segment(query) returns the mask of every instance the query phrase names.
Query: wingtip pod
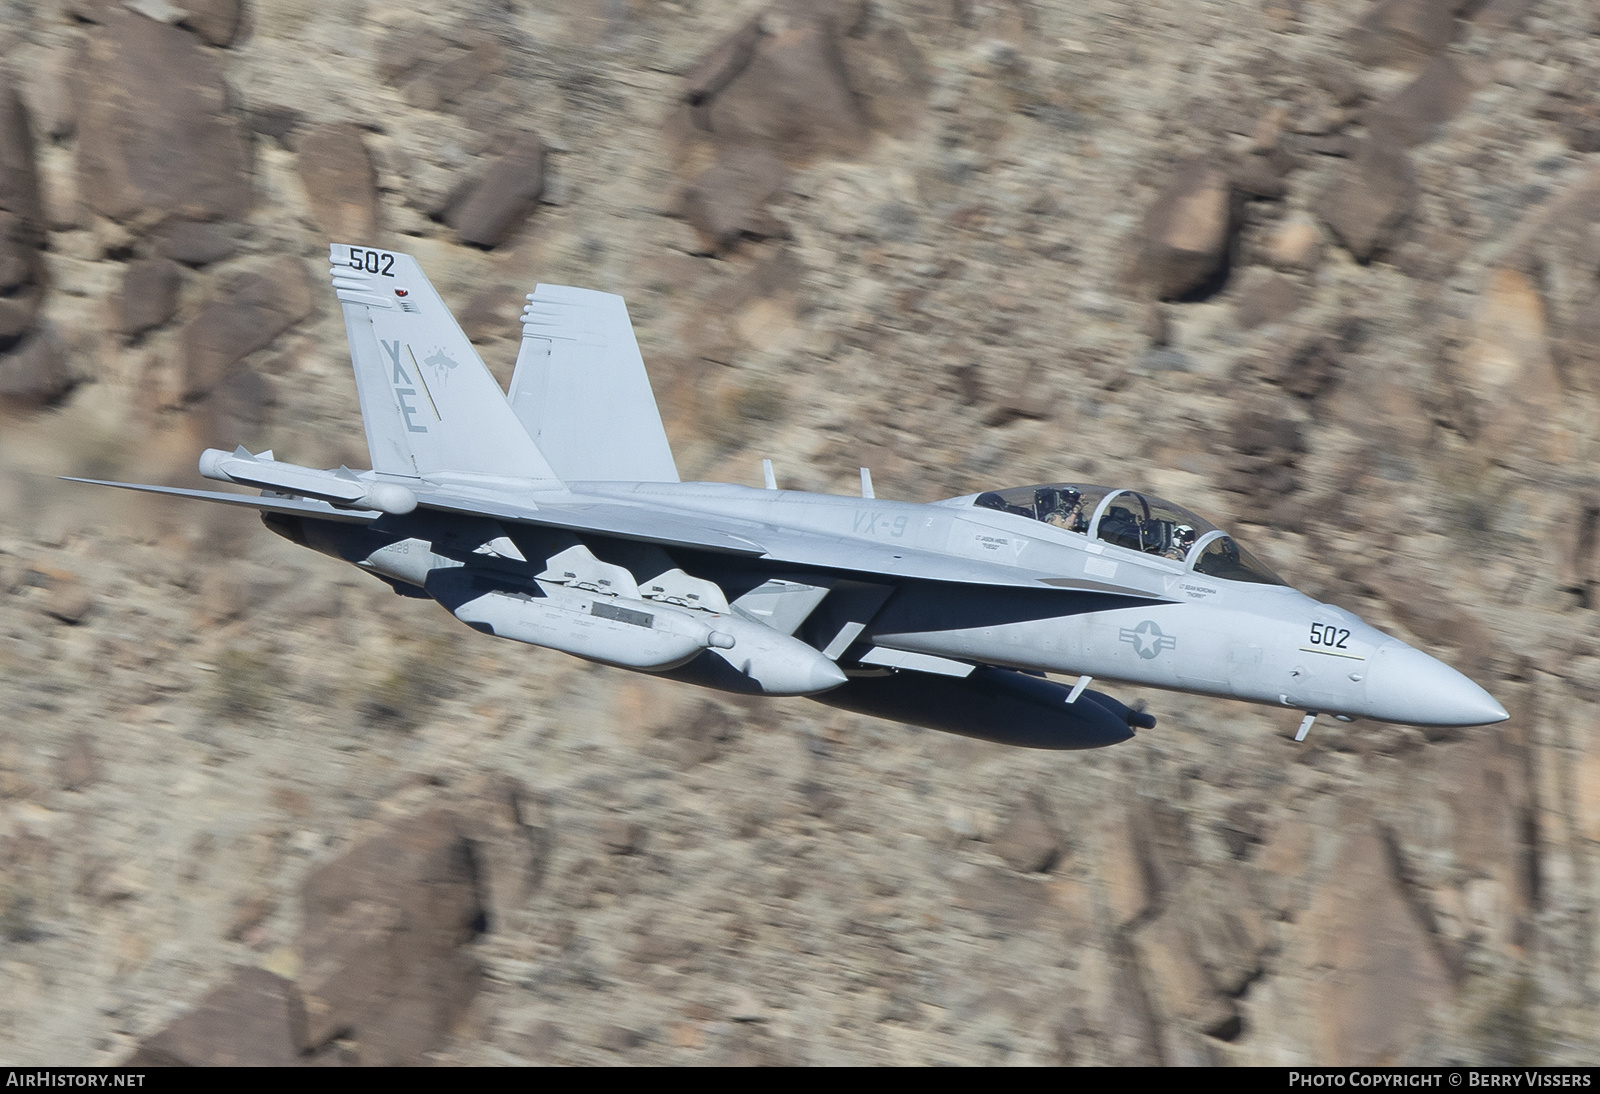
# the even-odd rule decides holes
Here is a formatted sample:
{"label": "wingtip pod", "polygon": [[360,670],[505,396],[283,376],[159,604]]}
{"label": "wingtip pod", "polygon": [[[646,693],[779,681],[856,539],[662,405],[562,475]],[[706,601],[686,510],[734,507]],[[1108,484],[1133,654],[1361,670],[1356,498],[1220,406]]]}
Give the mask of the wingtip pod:
{"label": "wingtip pod", "polygon": [[202,451],[198,464],[199,471],[205,478],[326,501],[336,505],[371,509],[394,515],[405,515],[418,507],[417,496],[405,486],[362,479],[347,472],[343,474],[275,461],[268,453],[253,455],[241,447],[231,454],[217,448]]}
{"label": "wingtip pod", "polygon": [[233,481],[223,470],[223,460],[230,458],[230,454],[218,449],[208,448],[201,453],[198,463],[199,473],[206,478],[218,481]]}

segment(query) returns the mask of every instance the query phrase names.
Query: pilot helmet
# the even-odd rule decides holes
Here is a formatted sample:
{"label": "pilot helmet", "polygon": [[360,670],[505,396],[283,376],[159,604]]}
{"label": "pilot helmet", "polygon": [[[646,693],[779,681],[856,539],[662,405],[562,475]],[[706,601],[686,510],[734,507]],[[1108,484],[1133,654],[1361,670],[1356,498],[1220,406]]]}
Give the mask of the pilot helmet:
{"label": "pilot helmet", "polygon": [[1174,529],[1174,541],[1185,547],[1191,546],[1194,542],[1196,538],[1196,533],[1194,527],[1184,524],[1179,524]]}
{"label": "pilot helmet", "polygon": [[1069,510],[1080,502],[1081,494],[1073,487],[1045,487],[1038,490],[1037,501],[1043,511],[1062,512]]}

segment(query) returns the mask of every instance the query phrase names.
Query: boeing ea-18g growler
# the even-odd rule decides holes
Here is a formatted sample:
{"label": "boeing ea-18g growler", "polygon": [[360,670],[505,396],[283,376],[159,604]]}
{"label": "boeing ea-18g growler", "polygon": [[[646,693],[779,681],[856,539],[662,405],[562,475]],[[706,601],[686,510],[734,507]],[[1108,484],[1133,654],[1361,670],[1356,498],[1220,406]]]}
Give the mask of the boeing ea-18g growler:
{"label": "boeing ea-18g growler", "polygon": [[765,488],[680,480],[622,298],[594,290],[542,285],[527,297],[521,346],[508,394],[502,391],[412,257],[376,248],[338,245],[331,252],[333,286],[343,310],[372,470],[315,469],[277,460],[272,452],[206,450],[198,462],[204,477],[259,490],[258,494],[107,484],[254,508],[274,533],[363,569],[402,595],[435,601],[474,630],[673,680],[742,693],[799,697],[884,718],[1020,746],[1074,750],[1120,743],[1155,719],[1087,685],[1108,680],[1249,701],[1301,712],[1300,739],[1318,713],[1431,726],[1472,726],[1506,719],[1504,708],[1464,675],[1347,612],[1297,593],[1226,533],[1184,508],[1132,489],[1073,483],[1002,489],[922,505],[875,498],[866,469],[859,498],[778,490],[768,463]]}

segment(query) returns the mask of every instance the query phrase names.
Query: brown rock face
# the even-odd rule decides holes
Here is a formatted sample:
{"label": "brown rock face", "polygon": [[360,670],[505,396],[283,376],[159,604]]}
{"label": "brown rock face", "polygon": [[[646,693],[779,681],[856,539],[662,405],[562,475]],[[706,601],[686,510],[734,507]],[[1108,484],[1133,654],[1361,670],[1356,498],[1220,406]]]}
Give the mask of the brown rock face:
{"label": "brown rock face", "polygon": [[379,48],[377,62],[379,75],[385,82],[400,89],[409,104],[423,109],[438,110],[455,105],[480,83],[503,69],[505,60],[501,46],[489,36],[469,33],[447,35],[430,28],[397,31],[386,39]]}
{"label": "brown rock face", "polygon": [[1238,1035],[1239,1017],[1236,1005],[1219,991],[1205,967],[1197,957],[1184,910],[1175,905],[1166,909],[1162,915],[1140,929],[1133,937],[1133,945],[1164,1017],[1192,1023],[1209,1035],[1228,1040]]}
{"label": "brown rock face", "polygon": [[15,217],[29,232],[25,239],[37,246],[41,229],[42,207],[33,140],[28,114],[21,97],[11,83],[0,84],[0,209]]}
{"label": "brown rock face", "polygon": [[761,19],[757,17],[750,20],[726,37],[698,61],[687,77],[686,100],[691,107],[702,107],[723,90],[749,65],[765,33]]}
{"label": "brown rock face", "polygon": [[1236,412],[1229,423],[1229,442],[1233,450],[1231,466],[1221,482],[1224,488],[1248,495],[1266,504],[1277,502],[1298,489],[1301,481],[1297,465],[1307,446],[1298,425],[1292,420],[1264,407],[1245,407]]}
{"label": "brown rock face", "polygon": [[[1544,316],[1539,325],[1552,342],[1552,356],[1561,363],[1563,375],[1575,390],[1588,393],[1600,391],[1600,170],[1593,169],[1528,213],[1509,236],[1496,264],[1504,269],[1518,271],[1537,295]],[[1498,273],[1491,276],[1490,286],[1506,283]]]}
{"label": "brown rock face", "polygon": [[1257,273],[1241,288],[1239,301],[1236,306],[1236,320],[1242,329],[1248,330],[1280,320],[1297,310],[1305,303],[1306,291],[1300,284],[1278,273]]}
{"label": "brown rock face", "polygon": [[398,823],[385,834],[366,841],[310,876],[304,891],[305,928],[300,943],[304,970],[299,982],[306,1001],[309,1044],[318,1047],[339,1036],[358,1041],[361,1063],[369,1065],[415,1064],[440,1043],[476,993],[480,974],[476,961],[461,948],[483,929],[487,916],[476,854],[453,812],[436,810]]}
{"label": "brown rock face", "polygon": [[62,623],[77,625],[94,609],[95,598],[79,579],[74,577],[54,580],[44,606],[47,614]]}
{"label": "brown rock face", "polygon": [[59,343],[46,332],[33,332],[13,352],[0,356],[0,404],[17,408],[30,409],[51,405],[61,400],[75,385],[77,380]]}
{"label": "brown rock face", "polygon": [[375,238],[378,226],[377,175],[359,127],[349,123],[332,123],[312,126],[299,138],[297,167],[318,226],[331,241],[370,242]]}
{"label": "brown rock face", "polygon": [[39,250],[43,240],[42,209],[33,139],[26,109],[18,92],[8,82],[0,85],[0,354],[16,345],[33,325],[44,290],[44,269]]}
{"label": "brown rock face", "polygon": [[955,885],[952,902],[955,906],[971,911],[985,918],[994,937],[1003,937],[1037,923],[1052,912],[1048,890],[1042,879],[1022,877],[998,867],[984,867],[971,877],[963,879]]}
{"label": "brown rock face", "polygon": [[1298,215],[1282,223],[1267,242],[1266,257],[1269,264],[1279,269],[1302,270],[1314,270],[1320,261],[1323,242],[1322,233],[1314,222]]}
{"label": "brown rock face", "polygon": [[1232,185],[1241,193],[1251,197],[1269,200],[1281,199],[1288,193],[1288,186],[1279,167],[1266,155],[1251,154],[1239,158],[1231,171]]}
{"label": "brown rock face", "polygon": [[1307,400],[1316,400],[1328,394],[1338,383],[1341,367],[1341,340],[1324,335],[1316,335],[1310,338],[1290,344],[1276,362],[1270,375],[1288,393]]}
{"label": "brown rock face", "polygon": [[1552,361],[1545,305],[1532,278],[1519,270],[1492,270],[1477,312],[1475,335],[1464,354],[1462,376],[1480,402],[1480,439],[1489,451],[1504,452],[1547,440],[1544,429],[1534,428],[1550,420],[1563,397],[1561,381]]}
{"label": "brown rock face", "polygon": [[260,270],[240,276],[204,306],[182,330],[185,398],[197,398],[211,391],[239,360],[267,344],[311,313],[313,304],[307,271],[298,260],[286,257],[274,261]]}
{"label": "brown rock face", "polygon": [[1363,16],[1351,33],[1349,41],[1351,51],[1362,64],[1372,65],[1421,63],[1445,47],[1455,35],[1457,12],[1467,5],[1463,0],[1383,0]]}
{"label": "brown rock face", "polygon": [[1498,31],[1520,29],[1526,15],[1533,5],[1534,0],[1489,0],[1478,12],[1475,18],[1478,24],[1489,30]]}
{"label": "brown rock face", "polygon": [[780,2],[750,21],[707,54],[688,75],[687,99],[697,128],[729,143],[764,143],[789,155],[848,154],[863,148],[869,134],[868,121],[854,93],[838,42],[835,21],[825,5]]}
{"label": "brown rock face", "polygon": [[268,1067],[294,1066],[304,1063],[301,1053],[306,1033],[306,1012],[293,982],[260,968],[238,967],[230,980],[203,998],[195,1008],[140,1045],[123,1066],[140,1067],[159,1066]]}
{"label": "brown rock face", "polygon": [[0,344],[15,346],[20,338],[31,328],[37,312],[38,300],[40,294],[36,285],[28,284],[13,298],[0,298]]}
{"label": "brown rock face", "polygon": [[728,250],[742,237],[773,238],[788,234],[786,227],[767,210],[766,205],[782,187],[786,173],[783,163],[770,151],[762,147],[741,146],[724,151],[717,164],[701,174],[683,195],[683,212],[698,235],[705,252],[715,254]]}
{"label": "brown rock face", "polygon": [[80,731],[72,737],[58,762],[57,771],[59,784],[63,790],[74,791],[83,790],[98,781],[100,770],[100,763],[91,738]]}
{"label": "brown rock face", "polygon": [[119,300],[120,329],[123,334],[132,337],[159,326],[171,319],[176,312],[182,275],[179,265],[168,259],[158,258],[130,262],[124,272]]}
{"label": "brown rock face", "polygon": [[248,210],[250,199],[247,150],[241,126],[228,110],[226,88],[212,56],[186,31],[116,9],[91,33],[80,69],[78,168],[81,197],[96,212],[122,224],[151,225],[173,216],[200,221],[238,219]]}
{"label": "brown rock face", "polygon": [[505,241],[533,209],[543,189],[544,145],[534,133],[521,135],[509,150],[495,160],[446,214],[446,222],[457,231],[460,242],[483,247],[493,247]]}
{"label": "brown rock face", "polygon": [[211,45],[225,47],[231,44],[241,25],[243,12],[242,0],[183,0],[182,7],[187,14],[183,23]]}
{"label": "brown rock face", "polygon": [[1576,775],[1578,806],[1575,812],[1583,833],[1589,841],[1600,842],[1600,736],[1590,734]]}
{"label": "brown rock face", "polygon": [[518,780],[504,776],[492,776],[463,786],[463,803],[458,812],[462,833],[473,842],[475,861],[487,891],[491,928],[500,929],[527,901],[543,880],[549,849],[549,830],[544,822],[542,803]]}
{"label": "brown rock face", "polygon": [[[1504,271],[1515,271],[1534,293],[1542,314],[1538,323],[1541,338],[1550,338],[1550,355],[1560,364],[1563,379],[1576,391],[1588,393],[1600,391],[1600,170],[1590,170],[1528,213],[1510,234],[1494,263]],[[1511,282],[1497,270],[1486,284],[1486,289],[1508,288]],[[1501,352],[1527,353],[1508,343]],[[1479,309],[1488,308],[1488,291]]]}
{"label": "brown rock face", "polygon": [[1600,282],[1592,280],[1576,294],[1574,311],[1566,324],[1565,341],[1566,355],[1575,385],[1592,390],[1600,386]]}
{"label": "brown rock face", "polygon": [[1463,793],[1452,800],[1452,834],[1455,854],[1473,876],[1499,889],[1499,915],[1484,916],[1502,946],[1514,947],[1536,900],[1537,851],[1523,822],[1532,795],[1524,774],[1525,753],[1510,740],[1485,736],[1466,739],[1441,758],[1443,769],[1462,786]]}
{"label": "brown rock face", "polygon": [[510,285],[498,284],[486,288],[474,295],[457,313],[457,320],[471,341],[480,344],[502,337],[514,336],[519,330],[520,305],[523,301],[520,293]]}
{"label": "brown rock face", "polygon": [[1145,215],[1139,272],[1162,300],[1185,298],[1214,287],[1226,273],[1237,220],[1232,184],[1226,171],[1202,161],[1191,161],[1181,166]]}
{"label": "brown rock face", "polygon": [[721,708],[711,703],[703,703],[685,716],[662,725],[655,732],[663,755],[685,769],[717,759],[737,737],[737,726]]}
{"label": "brown rock face", "polygon": [[1368,139],[1361,147],[1339,179],[1322,195],[1318,211],[1338,241],[1360,262],[1368,262],[1391,243],[1400,227],[1410,215],[1417,201],[1418,185],[1415,170],[1404,150],[1384,140]]}
{"label": "brown rock face", "polygon": [[1195,955],[1206,969],[1209,979],[1224,996],[1238,997],[1263,970],[1262,957],[1274,943],[1271,927],[1241,869],[1230,864],[1194,873],[1171,907],[1182,909]]}
{"label": "brown rock face", "polygon": [[1549,365],[1544,307],[1535,285],[1527,275],[1517,270],[1500,269],[1492,272],[1479,313],[1477,337],[1468,356],[1470,377],[1489,392],[1499,392],[1514,386],[1521,388],[1537,374],[1547,383],[1553,380]]}
{"label": "brown rock face", "polygon": [[1389,851],[1378,834],[1367,825],[1347,833],[1336,865],[1328,871],[1312,897],[1306,920],[1319,944],[1315,960],[1326,972],[1317,980],[1313,1004],[1322,1016],[1315,1063],[1367,1064],[1391,1061],[1426,1024],[1429,1008],[1450,998],[1450,974],[1405,897],[1393,871]]}
{"label": "brown rock face", "polygon": [[841,41],[851,90],[859,94],[866,114],[873,124],[898,136],[910,131],[921,115],[929,82],[926,61],[906,29],[887,18],[882,9],[875,6],[866,11],[867,26],[860,31],[852,29]]}
{"label": "brown rock face", "polygon": [[232,255],[237,245],[231,230],[223,225],[180,220],[165,225],[160,233],[159,245],[162,253],[176,261],[192,267],[200,267],[220,261]]}
{"label": "brown rock face", "polygon": [[1453,119],[1466,107],[1473,93],[1473,86],[1450,57],[1442,54],[1430,60],[1415,80],[1389,99],[1372,107],[1365,116],[1369,129],[1403,147],[1415,146],[1431,139],[1439,127]]}
{"label": "brown rock face", "polygon": [[208,395],[192,420],[196,441],[205,447],[231,448],[241,443],[254,444],[260,437],[274,403],[273,389],[268,379],[256,372],[245,368],[234,368],[227,373],[222,380]]}
{"label": "brown rock face", "polygon": [[1038,799],[1030,797],[1017,806],[994,841],[994,851],[1013,869],[1026,873],[1049,871],[1061,856],[1062,840],[1055,830],[1053,822]]}
{"label": "brown rock face", "polygon": [[1557,123],[1566,141],[1573,151],[1581,153],[1600,151],[1600,103],[1596,102],[1591,90],[1591,82],[1586,73],[1575,69],[1564,83],[1551,91],[1549,98],[1539,111],[1540,115]]}

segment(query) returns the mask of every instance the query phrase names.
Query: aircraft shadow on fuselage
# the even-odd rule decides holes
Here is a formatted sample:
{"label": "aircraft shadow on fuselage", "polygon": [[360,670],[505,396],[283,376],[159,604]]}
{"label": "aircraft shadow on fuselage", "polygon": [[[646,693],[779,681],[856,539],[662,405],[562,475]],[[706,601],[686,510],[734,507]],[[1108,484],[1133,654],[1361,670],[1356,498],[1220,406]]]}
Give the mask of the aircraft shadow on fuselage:
{"label": "aircraft shadow on fuselage", "polygon": [[[604,537],[584,536],[600,556],[624,563],[647,549],[650,556],[707,576],[724,589],[731,601],[773,579],[828,584],[832,590],[796,635],[819,649],[826,646],[846,621],[865,623],[871,633],[897,633],[979,629],[1158,603],[1147,597],[1081,590],[964,585],[915,579],[873,584],[820,571],[748,563],[715,553],[678,549],[663,552],[640,544],[614,542]],[[398,540],[413,537],[429,540],[435,553],[466,563],[464,568],[433,571],[425,592],[452,611],[468,600],[491,589],[542,596],[532,578],[545,567],[542,557],[523,562],[479,554],[468,548],[487,536],[467,534],[458,525],[431,513],[402,517],[385,517],[366,528],[306,519],[296,539],[354,563]],[[570,534],[518,529],[514,538],[539,554],[572,541]],[[722,674],[727,662],[714,656],[692,675]],[[641,581],[655,575],[641,572],[636,575]],[[728,687],[739,690],[730,676]]]}
{"label": "aircraft shadow on fuselage", "polygon": [[871,622],[873,632],[895,633],[958,630],[991,627],[1161,603],[1153,598],[1075,590],[1054,590],[991,586],[980,587],[932,582],[904,582]]}

